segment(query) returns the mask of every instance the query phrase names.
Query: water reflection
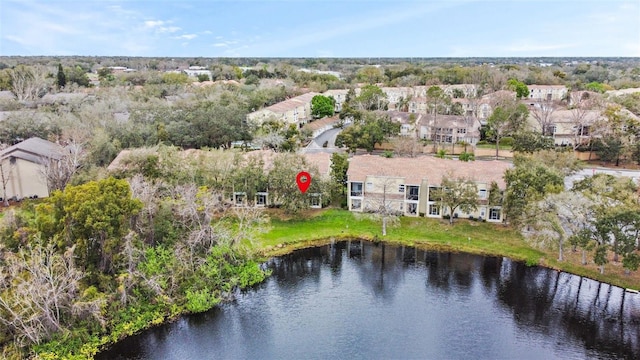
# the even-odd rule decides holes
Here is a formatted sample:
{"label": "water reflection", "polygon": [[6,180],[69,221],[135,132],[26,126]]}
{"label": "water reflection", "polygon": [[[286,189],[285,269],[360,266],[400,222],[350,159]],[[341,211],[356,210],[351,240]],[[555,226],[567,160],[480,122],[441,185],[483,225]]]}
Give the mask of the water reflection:
{"label": "water reflection", "polygon": [[189,316],[123,341],[96,358],[102,359],[267,358],[527,358],[537,359],[560,358],[638,358],[640,353],[640,295],[627,293],[623,289],[554,270],[527,266],[502,258],[434,252],[362,241],[349,241],[304,250],[269,261],[267,265],[273,270],[273,275],[267,282],[244,294],[235,302],[197,316]]}

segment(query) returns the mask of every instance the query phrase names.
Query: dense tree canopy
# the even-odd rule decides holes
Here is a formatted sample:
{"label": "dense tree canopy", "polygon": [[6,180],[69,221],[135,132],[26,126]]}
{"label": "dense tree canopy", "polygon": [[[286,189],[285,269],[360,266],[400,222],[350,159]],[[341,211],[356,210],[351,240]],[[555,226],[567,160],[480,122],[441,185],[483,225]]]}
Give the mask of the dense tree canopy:
{"label": "dense tree canopy", "polygon": [[335,100],[331,97],[321,95],[317,95],[312,98],[311,105],[311,112],[314,117],[319,118],[333,116],[335,107]]}

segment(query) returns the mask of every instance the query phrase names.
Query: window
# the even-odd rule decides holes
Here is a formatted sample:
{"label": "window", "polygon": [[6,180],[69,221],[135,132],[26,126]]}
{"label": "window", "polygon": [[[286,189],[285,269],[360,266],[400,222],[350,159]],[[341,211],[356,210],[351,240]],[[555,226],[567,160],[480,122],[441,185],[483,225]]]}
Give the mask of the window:
{"label": "window", "polygon": [[478,195],[480,199],[486,199],[487,195],[487,190],[485,189],[480,189]]}
{"label": "window", "polygon": [[311,194],[311,202],[310,206],[313,208],[321,208],[321,198],[320,194]]}
{"label": "window", "polygon": [[234,201],[235,205],[244,205],[246,194],[247,193],[241,192],[238,192],[234,193]]}
{"label": "window", "polygon": [[368,191],[372,191],[373,189],[373,183],[371,182],[367,182],[366,185],[366,190]]}
{"label": "window", "polygon": [[463,128],[459,128],[458,130],[457,128],[457,133],[460,134],[466,134],[466,130],[468,129]]}
{"label": "window", "polygon": [[580,134],[578,135],[585,136],[589,136],[590,134],[590,127],[588,126],[582,125],[581,127]]}
{"label": "window", "polygon": [[363,184],[360,182],[352,182],[351,185],[351,196],[362,196],[362,188]]}
{"label": "window", "polygon": [[439,216],[440,214],[440,208],[438,205],[432,204],[430,205],[429,206],[429,215],[434,216]]}
{"label": "window", "polygon": [[267,197],[267,193],[257,193],[256,196],[256,205],[259,206],[264,206],[266,205]]}
{"label": "window", "polygon": [[419,186],[412,185],[408,185],[407,188],[406,199],[409,200],[418,200],[419,190]]}
{"label": "window", "polygon": [[501,209],[499,208],[491,208],[489,211],[489,220],[501,220]]}
{"label": "window", "polygon": [[400,184],[398,190],[398,192],[403,193],[405,192],[405,186],[404,184]]}
{"label": "window", "polygon": [[415,203],[409,203],[407,207],[407,213],[409,214],[416,215],[417,213],[417,204]]}
{"label": "window", "polygon": [[361,209],[362,204],[361,200],[357,199],[353,199],[351,203],[351,208],[352,210],[357,209]]}

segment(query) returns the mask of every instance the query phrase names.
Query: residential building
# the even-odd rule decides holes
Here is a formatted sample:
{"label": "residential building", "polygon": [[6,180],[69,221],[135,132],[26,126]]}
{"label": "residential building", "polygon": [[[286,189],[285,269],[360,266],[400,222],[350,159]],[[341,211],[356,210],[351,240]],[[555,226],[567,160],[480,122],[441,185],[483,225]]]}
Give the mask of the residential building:
{"label": "residential building", "polygon": [[477,118],[469,116],[451,115],[437,115],[429,114],[421,117],[419,125],[419,137],[423,139],[428,139],[436,143],[453,144],[460,142],[464,142],[475,146],[480,139],[480,122]]}
{"label": "residential building", "polygon": [[550,115],[551,123],[547,130],[547,134],[553,137],[555,146],[576,146],[588,142],[593,135],[593,125],[602,117],[600,111],[594,110],[585,110],[575,109],[569,110],[564,109],[555,111]]}
{"label": "residential building", "polygon": [[209,80],[210,79],[212,78],[212,74],[210,70],[203,66],[191,66],[187,69],[182,70],[182,72],[192,78],[196,78],[200,76],[201,75],[207,75]]}
{"label": "residential building", "polygon": [[321,95],[323,95],[328,97],[332,97],[335,101],[335,103],[334,108],[335,112],[341,112],[343,103],[346,101],[346,96],[349,90],[347,89],[331,89],[326,91]]}
{"label": "residential building", "polygon": [[45,174],[46,166],[50,159],[58,160],[63,157],[64,151],[62,147],[54,143],[35,137],[33,137],[7,148],[0,152],[0,198],[7,199],[38,198],[49,197],[49,190]]}
{"label": "residential building", "polygon": [[319,94],[314,92],[310,92],[305,94],[291,98],[286,100],[253,112],[247,115],[247,120],[260,124],[269,119],[279,120],[284,122],[286,124],[295,124],[300,128],[312,119],[311,110],[311,101],[314,96]]}
{"label": "residential building", "polygon": [[[347,204],[350,211],[359,212],[376,212],[383,208],[390,212],[407,216],[422,216],[440,218],[453,215],[454,217],[479,219],[491,222],[502,222],[504,218],[501,204],[489,204],[489,192],[492,182],[496,182],[501,191],[505,190],[504,173],[511,165],[505,162],[495,161],[478,161],[468,162],[424,156],[413,158],[386,158],[374,155],[358,155],[349,160]],[[434,191],[441,186],[442,179],[447,176],[469,178],[476,183],[478,191],[479,205],[477,209],[468,213],[459,210],[451,215],[448,209],[443,209],[434,197]]]}
{"label": "residential building", "polygon": [[568,91],[565,85],[528,85],[529,93],[530,91],[529,98],[531,100],[536,100],[559,101],[564,100],[566,96]]}

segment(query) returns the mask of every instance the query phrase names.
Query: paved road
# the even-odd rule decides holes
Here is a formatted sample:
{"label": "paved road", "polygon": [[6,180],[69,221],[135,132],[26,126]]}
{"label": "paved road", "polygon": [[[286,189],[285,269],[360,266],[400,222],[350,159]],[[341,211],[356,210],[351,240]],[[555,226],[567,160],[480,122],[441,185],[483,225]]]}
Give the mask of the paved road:
{"label": "paved road", "polygon": [[[339,128],[333,128],[324,132],[311,141],[306,148],[302,149],[302,153],[313,153],[326,152],[331,153],[339,151],[339,149],[335,147],[335,141],[337,134],[343,129]],[[322,145],[326,140],[328,143],[328,145],[325,149]]]}
{"label": "paved road", "polygon": [[640,170],[617,169],[611,168],[606,168],[595,167],[591,168],[584,169],[566,178],[565,179],[565,187],[569,189],[573,186],[573,182],[578,181],[583,179],[587,176],[590,176],[601,173],[609,174],[615,176],[620,176],[628,177],[634,180],[636,184],[640,185]]}

